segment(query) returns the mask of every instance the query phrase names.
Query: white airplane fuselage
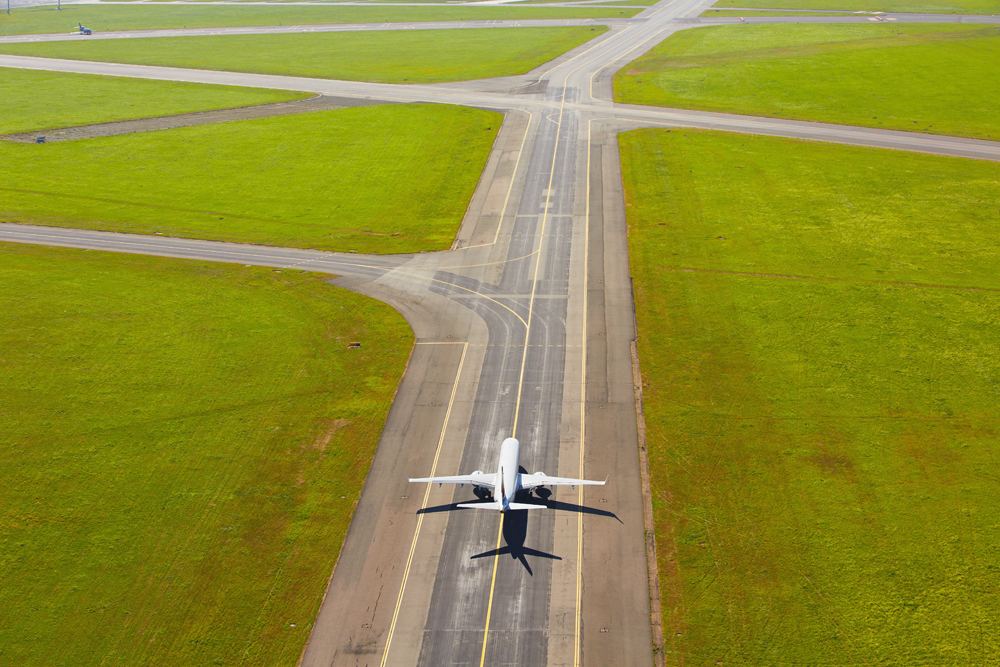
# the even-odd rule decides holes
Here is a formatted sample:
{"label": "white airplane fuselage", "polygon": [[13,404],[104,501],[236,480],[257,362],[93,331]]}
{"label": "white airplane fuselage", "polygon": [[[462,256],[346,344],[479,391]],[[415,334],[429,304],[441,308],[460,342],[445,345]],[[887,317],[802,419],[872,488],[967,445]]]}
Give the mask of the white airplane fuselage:
{"label": "white airplane fuselage", "polygon": [[519,441],[514,438],[507,438],[502,442],[496,479],[500,482],[497,496],[497,500],[501,505],[501,511],[507,511],[519,488],[519,458],[520,448]]}

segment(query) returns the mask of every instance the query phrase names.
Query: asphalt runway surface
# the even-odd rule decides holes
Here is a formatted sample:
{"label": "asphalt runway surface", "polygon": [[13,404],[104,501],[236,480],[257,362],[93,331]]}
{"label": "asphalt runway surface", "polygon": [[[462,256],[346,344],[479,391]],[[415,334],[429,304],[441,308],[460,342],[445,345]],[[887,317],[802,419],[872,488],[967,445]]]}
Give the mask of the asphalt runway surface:
{"label": "asphalt runway surface", "polygon": [[[303,665],[448,665],[452,664],[651,665],[662,639],[651,616],[646,536],[650,508],[641,486],[632,349],[635,331],[616,134],[619,130],[653,126],[701,127],[1000,160],[1000,143],[863,128],[612,104],[610,81],[615,71],[688,23],[681,20],[708,7],[710,2],[678,0],[662,3],[527,76],[457,84],[405,86],[2,56],[3,66],[309,91],[342,97],[463,104],[505,111],[506,117],[452,251],[401,256],[360,255],[20,225],[0,225],[1,240],[313,270],[336,274],[333,283],[389,302],[408,319],[418,340],[390,414],[338,563],[303,656]],[[521,440],[524,470],[571,477],[609,478],[608,486],[559,490],[535,499],[551,509],[507,513],[455,509],[454,504],[474,499],[471,489],[407,484],[406,476],[450,475],[494,468],[501,440],[512,435]]]}
{"label": "asphalt runway surface", "polygon": [[87,36],[74,32],[42,34],[0,36],[0,43],[21,43],[63,41],[86,41],[112,39],[124,39],[234,35],[257,35],[349,32],[394,31],[472,29],[591,26],[600,25],[627,25],[632,19],[586,18],[578,19],[497,20],[390,23],[371,23],[265,26],[194,28],[96,32]]}

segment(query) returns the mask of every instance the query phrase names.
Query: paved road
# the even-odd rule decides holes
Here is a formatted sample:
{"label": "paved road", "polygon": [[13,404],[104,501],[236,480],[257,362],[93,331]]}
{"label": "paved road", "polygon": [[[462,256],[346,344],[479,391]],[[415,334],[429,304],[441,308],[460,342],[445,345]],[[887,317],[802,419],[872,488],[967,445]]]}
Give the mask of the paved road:
{"label": "paved road", "polygon": [[[651,631],[630,342],[635,336],[616,136],[620,127],[688,125],[1000,160],[1000,144],[839,126],[611,104],[610,74],[685,24],[676,19],[699,12],[708,2],[673,0],[659,5],[526,77],[433,86],[399,86],[1,56],[0,65],[312,91],[346,97],[466,104],[509,111],[453,250],[409,256],[356,255],[0,224],[0,239],[326,271],[338,276],[333,282],[394,304],[412,325],[419,341],[390,415],[338,564],[303,658],[305,665],[580,664],[653,665],[652,646],[661,640]],[[471,498],[470,490],[408,485],[405,475],[452,474],[493,467],[500,439],[514,434],[521,440],[524,468],[568,476],[611,477],[608,487],[559,491],[548,500],[552,510],[509,514],[502,525],[496,513],[454,510],[453,503]]]}
{"label": "paved road", "polygon": [[[587,46],[580,55],[561,59],[567,66],[549,64],[528,75],[488,81],[444,84],[401,85],[315,79],[309,78],[53,59],[24,56],[0,55],[0,67],[6,67],[165,80],[305,91],[334,96],[398,102],[430,102],[482,107],[503,111],[514,109],[545,115],[558,112],[563,101],[536,93],[565,72],[558,67],[575,68],[573,94],[565,102],[565,109],[609,122],[617,121],[631,127],[644,126],[692,127],[907,150],[970,158],[994,160],[1000,158],[1000,145],[996,142],[810,122],[655,107],[615,104],[610,102],[610,79],[613,72],[661,40],[664,34],[683,29],[685,24],[674,21],[653,32],[648,22],[614,29],[608,35]],[[623,48],[626,57],[608,51],[624,35],[628,40]],[[607,58],[615,58],[611,65],[603,65]]]}
{"label": "paved road", "polygon": [[308,33],[432,30],[587,26],[604,25],[626,25],[634,19],[600,18],[578,19],[498,20],[468,21],[451,21],[392,23],[367,23],[267,26],[189,28],[96,32],[88,37],[75,32],[0,36],[0,44],[63,41],[92,41],[96,40],[233,35],[301,34]]}

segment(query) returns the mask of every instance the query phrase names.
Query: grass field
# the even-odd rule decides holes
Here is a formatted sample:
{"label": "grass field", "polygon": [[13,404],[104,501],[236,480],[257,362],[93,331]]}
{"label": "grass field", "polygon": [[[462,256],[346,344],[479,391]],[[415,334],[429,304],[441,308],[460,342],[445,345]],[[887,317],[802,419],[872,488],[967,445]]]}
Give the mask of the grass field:
{"label": "grass field", "polygon": [[1000,596],[996,595],[1000,552],[999,406],[1000,250],[994,240],[1000,228],[1000,164],[710,132],[646,130],[620,136],[636,303],[668,665],[892,664],[896,665],[993,664],[1000,661]]}
{"label": "grass field", "polygon": [[198,238],[348,251],[390,253],[438,250],[450,247],[484,166],[502,118],[495,112],[440,105],[396,105],[355,108],[41,145],[0,142],[0,220],[139,233],[158,233]]}
{"label": "grass field", "polygon": [[[0,246],[0,483],[0,663],[11,665],[294,665],[304,647],[413,341],[407,323],[386,305],[324,284],[318,274],[4,244]],[[346,350],[352,340],[364,342],[361,350]]]}
{"label": "grass field", "polygon": [[306,93],[181,83],[0,68],[0,91],[4,112],[0,117],[0,134],[186,113],[207,110],[255,105],[309,97]]}
{"label": "grass field", "polygon": [[274,35],[240,35],[0,45],[0,52],[51,57],[167,66],[392,83],[431,83],[523,74],[603,32],[606,28],[571,27],[566,28],[458,29],[443,33],[436,31],[397,31],[354,33],[317,33]]}
{"label": "grass field", "polygon": [[777,9],[808,9],[831,10],[904,12],[923,13],[968,14],[990,15],[1000,13],[1000,0],[718,0],[714,6],[720,8],[731,7]]}
{"label": "grass field", "polygon": [[168,28],[180,28],[390,22],[544,19],[563,18],[621,18],[633,16],[641,10],[631,9],[572,7],[562,8],[509,6],[452,6],[400,7],[388,5],[370,6],[262,6],[250,4],[239,6],[189,3],[182,5],[65,5],[61,12],[50,6],[12,9],[10,16],[0,13],[0,35],[72,32],[80,22],[98,32]]}
{"label": "grass field", "polygon": [[738,25],[679,31],[615,76],[615,100],[622,102],[721,111],[991,139],[1000,138],[1000,80],[985,63],[1000,61],[1000,28],[968,25]]}
{"label": "grass field", "polygon": [[705,11],[699,16],[704,18],[727,17],[748,17],[795,16],[822,17],[823,16],[838,16],[851,15],[851,12],[829,12],[811,11],[807,14],[794,10],[778,10],[770,11],[766,10],[726,9],[710,9]]}

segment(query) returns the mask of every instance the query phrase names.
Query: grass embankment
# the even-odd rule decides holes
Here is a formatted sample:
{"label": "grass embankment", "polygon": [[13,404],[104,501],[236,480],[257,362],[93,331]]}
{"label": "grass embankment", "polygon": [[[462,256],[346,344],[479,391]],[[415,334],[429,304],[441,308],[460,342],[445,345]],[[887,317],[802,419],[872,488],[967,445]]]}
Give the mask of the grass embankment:
{"label": "grass embankment", "polygon": [[1000,1],[996,0],[718,0],[714,6],[720,8],[730,7],[776,9],[803,9],[927,13],[988,15],[1000,13]]}
{"label": "grass embankment", "polygon": [[1000,77],[982,63],[1000,61],[1000,28],[968,25],[745,25],[712,27],[678,32],[615,76],[615,99],[620,102],[699,109],[993,139],[1000,138]]}
{"label": "grass embankment", "polygon": [[177,236],[346,251],[392,253],[446,249],[450,246],[478,181],[502,119],[499,113],[441,105],[394,105],[357,108],[40,145],[0,142],[0,220],[5,221]]}
{"label": "grass embankment", "polygon": [[[328,275],[5,244],[0,249],[0,508],[0,663],[27,667],[59,664],[120,665],[294,665],[306,640],[350,520],[413,339],[405,321],[388,306],[322,283]],[[346,349],[353,339],[364,342],[360,350]]]}
{"label": "grass embankment", "polygon": [[1000,228],[1000,164],[708,132],[649,130],[621,136],[644,394],[668,664],[702,665],[991,664],[1000,661],[1000,596],[996,595],[1000,550],[998,408],[1000,327],[1000,250],[995,241]]}
{"label": "grass embankment", "polygon": [[70,33],[80,22],[97,32],[178,28],[396,22],[600,18],[623,18],[633,16],[641,10],[629,9],[575,7],[461,6],[396,7],[391,5],[346,7],[333,5],[299,6],[256,6],[252,4],[236,6],[191,3],[182,5],[65,5],[60,12],[53,6],[14,8],[10,15],[0,14],[0,35],[56,33]]}
{"label": "grass embankment", "polygon": [[265,104],[309,97],[307,93],[195,84],[0,68],[0,92],[4,113],[0,115],[0,134],[187,113],[191,112]]}
{"label": "grass embankment", "polygon": [[443,31],[396,31],[349,33],[319,33],[264,35],[236,35],[0,45],[0,52],[27,55],[111,62],[391,83],[428,83],[474,79],[523,74],[606,31],[604,26],[596,28],[581,27],[557,28],[460,29]]}

